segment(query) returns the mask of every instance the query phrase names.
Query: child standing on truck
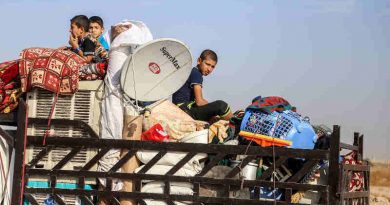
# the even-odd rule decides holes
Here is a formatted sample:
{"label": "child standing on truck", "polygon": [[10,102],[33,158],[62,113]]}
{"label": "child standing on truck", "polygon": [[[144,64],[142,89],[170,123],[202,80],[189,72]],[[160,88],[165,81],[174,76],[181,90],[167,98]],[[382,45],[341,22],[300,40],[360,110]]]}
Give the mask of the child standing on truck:
{"label": "child standing on truck", "polygon": [[197,66],[193,68],[189,77],[186,82],[178,91],[174,93],[172,97],[172,101],[183,110],[196,120],[209,121],[213,121],[217,119],[229,120],[232,116],[232,113],[227,103],[221,100],[218,100],[210,103],[203,98],[202,90],[203,76],[207,76],[215,69],[218,59],[217,54],[213,51],[208,49],[203,51],[197,61]]}

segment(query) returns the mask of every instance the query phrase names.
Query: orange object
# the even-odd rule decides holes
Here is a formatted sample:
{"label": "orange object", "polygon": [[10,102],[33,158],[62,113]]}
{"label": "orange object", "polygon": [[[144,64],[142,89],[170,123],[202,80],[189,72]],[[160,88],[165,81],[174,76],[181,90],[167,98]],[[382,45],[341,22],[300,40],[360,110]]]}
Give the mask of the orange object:
{"label": "orange object", "polygon": [[247,140],[251,140],[255,142],[259,145],[263,147],[268,147],[273,145],[278,146],[290,146],[292,145],[292,141],[279,139],[279,138],[272,137],[260,134],[253,133],[244,131],[240,131],[239,135],[247,139]]}

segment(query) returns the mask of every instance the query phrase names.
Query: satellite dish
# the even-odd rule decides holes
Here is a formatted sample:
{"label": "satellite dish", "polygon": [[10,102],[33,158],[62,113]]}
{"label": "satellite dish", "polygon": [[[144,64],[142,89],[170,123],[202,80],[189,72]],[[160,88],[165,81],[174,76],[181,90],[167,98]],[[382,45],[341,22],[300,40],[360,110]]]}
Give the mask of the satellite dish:
{"label": "satellite dish", "polygon": [[154,101],[165,98],[177,91],[186,81],[190,74],[192,67],[192,56],[187,46],[183,43],[177,40],[164,38],[165,39],[157,39],[144,44],[136,49],[133,54],[128,57],[122,67],[121,78],[121,85],[124,92],[128,97],[142,101]]}

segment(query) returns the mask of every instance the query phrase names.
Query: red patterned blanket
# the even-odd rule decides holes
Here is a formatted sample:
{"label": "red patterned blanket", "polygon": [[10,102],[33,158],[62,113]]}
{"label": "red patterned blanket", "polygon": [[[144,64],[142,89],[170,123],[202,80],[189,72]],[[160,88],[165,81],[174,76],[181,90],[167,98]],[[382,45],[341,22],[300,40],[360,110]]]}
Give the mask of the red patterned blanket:
{"label": "red patterned blanket", "polygon": [[25,92],[29,91],[33,87],[39,87],[56,93],[65,94],[74,94],[78,89],[79,76],[78,75],[80,67],[86,64],[85,60],[83,58],[69,50],[42,48],[29,48],[23,50],[20,55],[19,70],[22,91]]}
{"label": "red patterned blanket", "polygon": [[18,76],[18,61],[10,61],[8,62],[0,63],[0,113],[8,113],[15,109],[16,108],[18,104],[18,100],[22,93],[20,87],[20,82]]}

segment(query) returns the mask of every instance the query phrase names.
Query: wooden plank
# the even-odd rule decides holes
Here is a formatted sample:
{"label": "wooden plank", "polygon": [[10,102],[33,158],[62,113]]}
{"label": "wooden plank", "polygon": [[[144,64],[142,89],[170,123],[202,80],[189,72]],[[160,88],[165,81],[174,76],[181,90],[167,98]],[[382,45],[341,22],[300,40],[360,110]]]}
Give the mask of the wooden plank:
{"label": "wooden plank", "polygon": [[231,178],[235,177],[238,173],[240,173],[243,168],[253,160],[256,159],[256,156],[252,155],[250,156],[248,156],[243,159],[241,163],[240,163],[229,172],[225,177],[226,178]]}
{"label": "wooden plank", "polygon": [[357,155],[355,159],[355,160],[359,160],[361,159],[361,155],[359,151],[359,145],[360,147],[359,142],[360,144],[359,139],[359,134],[358,132],[354,132],[354,137],[353,146],[354,144],[357,148],[356,151]]}
{"label": "wooden plank", "polygon": [[106,177],[106,183],[105,190],[108,191],[112,190],[112,188],[113,182],[112,184],[113,181],[111,177]]}
{"label": "wooden plank", "polygon": [[360,153],[358,160],[363,160],[364,158],[364,153],[363,151],[364,143],[363,141],[364,135],[360,135],[362,136],[359,136],[359,155]]}
{"label": "wooden plank", "polygon": [[200,183],[193,183],[193,188],[194,194],[192,194],[196,197],[199,196],[200,192]]}
{"label": "wooden plank", "polygon": [[82,189],[84,189],[85,185],[85,177],[81,176],[78,178],[77,184],[77,188]]}
{"label": "wooden plank", "polygon": [[121,205],[120,201],[115,197],[111,197],[111,198],[110,202],[114,205]]}
{"label": "wooden plank", "polygon": [[290,182],[297,182],[303,178],[318,162],[318,160],[315,160],[311,159],[304,163],[304,164],[301,169],[297,172],[291,177],[286,181]]}
{"label": "wooden plank", "polygon": [[106,147],[106,148],[101,149],[94,157],[83,166],[84,167],[80,169],[83,171],[84,170],[88,170],[92,168],[111,148],[110,147]]}
{"label": "wooden plank", "polygon": [[147,205],[145,201],[143,200],[145,199],[139,199],[138,202],[140,205]]}
{"label": "wooden plank", "polygon": [[35,198],[32,194],[24,194],[24,197],[28,200],[29,204],[34,205],[39,205]]}
{"label": "wooden plank", "polygon": [[191,153],[187,153],[187,155],[183,158],[173,167],[165,174],[167,175],[173,175],[181,168],[190,160],[198,153],[195,152],[189,152]]}
{"label": "wooden plank", "polygon": [[32,168],[33,167],[44,157],[55,147],[53,146],[47,146],[43,147],[41,151],[29,162],[27,166]]}
{"label": "wooden plank", "polygon": [[[194,197],[191,195],[171,195],[169,200],[178,201],[189,201],[198,202],[209,204],[232,204],[243,205],[241,204],[250,205],[255,205],[260,204],[271,205],[278,204],[276,205],[293,204],[283,201],[263,201],[247,199],[224,198],[222,197]],[[84,190],[59,189],[55,190],[55,194],[68,195],[76,195],[81,194],[98,196],[98,197],[111,195],[117,197],[133,198],[139,201],[145,199],[164,200],[166,199],[164,194],[150,193],[129,192],[113,191]],[[29,188],[27,191],[29,192],[46,193],[51,194],[51,189],[39,188]],[[304,204],[297,203],[296,205],[302,205]],[[42,191],[37,192],[38,189]]]}
{"label": "wooden plank", "polygon": [[355,164],[357,165],[345,164],[341,164],[341,168],[344,170],[351,171],[368,171],[370,170],[370,166],[368,165],[359,165]]}
{"label": "wooden plank", "polygon": [[[233,155],[238,154],[255,155],[259,157],[264,156],[273,156],[274,153],[272,147],[265,147],[252,146],[248,147],[244,145],[223,145],[225,146],[208,144],[188,143],[180,143],[168,142],[162,143],[147,141],[120,140],[112,139],[77,138],[77,139],[66,137],[59,137],[53,136],[46,139],[46,144],[51,145],[68,147],[81,146],[85,148],[97,148],[99,149],[109,147],[113,149],[123,149],[146,150],[163,150],[173,152],[192,152],[195,150],[201,150],[201,153],[224,153]],[[325,150],[294,149],[281,147],[275,147],[275,156],[282,156],[294,158],[305,158],[324,160],[329,159],[329,151]],[[43,136],[28,136],[29,143],[36,145],[41,145],[43,141]]]}
{"label": "wooden plank", "polygon": [[353,143],[354,146],[358,146],[359,144],[359,139],[358,141],[359,135],[359,133],[358,132],[354,132],[354,136]]}
{"label": "wooden plank", "polygon": [[289,188],[285,190],[285,201],[289,203],[291,203],[292,191],[292,190],[293,189]]}
{"label": "wooden plank", "polygon": [[[241,180],[234,179],[228,178],[223,179],[219,179],[204,177],[192,177],[161,175],[146,174],[132,173],[119,173],[117,172],[111,173],[92,171],[87,171],[79,172],[81,171],[63,170],[56,170],[54,171],[38,169],[29,169],[28,172],[30,176],[39,175],[48,175],[75,177],[84,176],[87,178],[95,177],[96,178],[103,178],[108,177],[118,179],[131,179],[144,180],[163,181],[167,180],[171,182],[186,182],[190,183],[211,184],[209,185],[216,184],[223,185],[227,184],[232,186],[241,187]],[[292,188],[295,190],[312,190],[323,191],[327,190],[327,185],[317,185],[305,184],[290,182],[275,182],[277,188]],[[265,180],[244,180],[244,187],[265,186],[273,186],[273,182]]]}
{"label": "wooden plank", "polygon": [[83,147],[74,147],[65,157],[52,168],[53,170],[60,169],[72,159],[82,148]]}
{"label": "wooden plank", "polygon": [[166,201],[168,205],[175,205],[175,204],[171,199],[167,199]]}
{"label": "wooden plank", "polygon": [[364,173],[364,179],[365,181],[364,180],[365,186],[365,190],[369,192],[370,190],[370,168],[369,166],[369,171],[365,172]]}
{"label": "wooden plank", "polygon": [[330,201],[329,199],[330,204],[338,204],[339,200],[337,195],[339,186],[339,173],[340,175],[339,166],[340,144],[340,127],[336,125],[333,126],[333,131],[330,140],[330,145],[329,172],[328,183],[327,183],[330,187],[329,193]]}
{"label": "wooden plank", "polygon": [[346,149],[354,151],[358,151],[359,147],[354,145],[350,145],[345,143],[340,143],[340,148],[345,149]]}
{"label": "wooden plank", "polygon": [[136,151],[137,150],[129,150],[113,167],[107,172],[110,172],[108,173],[115,172],[120,168],[131,158],[135,155]]}
{"label": "wooden plank", "polygon": [[344,194],[347,189],[348,189],[347,184],[348,184],[347,181],[348,180],[347,177],[348,179],[347,173],[348,175],[347,171],[346,171],[342,169],[341,172],[342,173],[340,177],[341,183],[339,190],[339,192],[341,200],[343,200],[343,192]]}
{"label": "wooden plank", "polygon": [[136,192],[140,192],[141,191],[141,187],[142,183],[141,185],[141,180],[135,179],[133,179],[134,185],[135,183],[134,188]]}
{"label": "wooden plank", "polygon": [[88,199],[89,198],[84,195],[79,195],[79,197],[84,204],[89,205],[94,205],[93,202]]}
{"label": "wooden plank", "polygon": [[360,192],[347,192],[343,194],[343,198],[346,199],[358,198],[362,198],[369,197],[370,195],[368,191],[364,191]]}
{"label": "wooden plank", "polygon": [[220,162],[219,161],[223,159],[227,154],[223,153],[219,153],[211,160],[213,161],[211,161],[204,167],[200,173],[195,176],[202,176],[204,175],[209,171],[216,165]]}
{"label": "wooden plank", "polygon": [[145,173],[156,163],[168,152],[164,150],[165,151],[161,151],[157,154],[146,164],[144,166],[140,171],[137,172],[140,173]]}
{"label": "wooden plank", "polygon": [[[1,113],[0,116],[0,124],[3,125],[7,125],[12,126],[17,125],[18,113],[19,112],[12,112],[10,113]],[[19,111],[19,109],[17,110]]]}
{"label": "wooden plank", "polygon": [[164,182],[164,188],[163,192],[166,197],[169,197],[170,193],[170,183],[168,180]]}
{"label": "wooden plank", "polygon": [[[261,180],[264,180],[269,178],[272,174],[274,170],[273,169],[274,166],[272,164],[271,167],[270,167],[266,170],[264,172],[260,177]],[[281,156],[275,163],[275,168],[279,168],[287,159],[287,157]]]}
{"label": "wooden plank", "polygon": [[13,190],[11,200],[13,204],[21,204],[22,197],[23,191],[24,186],[22,178],[22,172],[24,168],[24,142],[24,136],[26,133],[26,128],[27,120],[26,122],[27,114],[27,110],[25,102],[21,99],[20,98],[19,103],[17,115],[18,122],[17,123],[17,131],[15,139],[15,157],[13,181],[13,187],[12,185]]}
{"label": "wooden plank", "polygon": [[57,204],[62,205],[66,205],[66,204],[61,197],[57,194],[52,194],[52,195],[54,199],[56,203],[57,201]]}
{"label": "wooden plank", "polygon": [[319,203],[323,203],[329,205],[329,191],[327,188],[327,190],[322,192],[319,202]]}

